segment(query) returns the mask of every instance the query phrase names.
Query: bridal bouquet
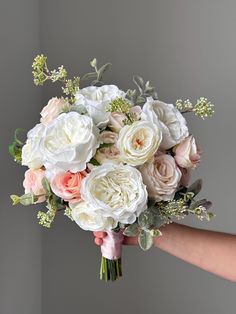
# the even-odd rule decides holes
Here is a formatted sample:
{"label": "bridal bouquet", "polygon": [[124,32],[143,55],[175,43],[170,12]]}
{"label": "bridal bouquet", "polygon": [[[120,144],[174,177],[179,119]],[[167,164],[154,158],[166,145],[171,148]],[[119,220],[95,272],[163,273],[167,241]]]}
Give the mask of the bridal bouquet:
{"label": "bridal bouquet", "polygon": [[21,140],[20,129],[16,130],[13,142],[9,147],[10,152],[16,162],[27,167],[23,184],[26,193],[21,196],[11,195],[13,204],[29,205],[46,202],[47,211],[39,211],[37,215],[40,224],[46,228],[50,227],[56,215],[61,211],[84,230],[95,231],[106,231],[107,235],[101,248],[102,256],[100,278],[106,280],[115,280],[122,275],[121,264],[121,247],[124,236],[137,236],[141,249],[146,250],[152,246],[154,237],[161,236],[160,227],[171,222],[175,219],[181,219],[191,214],[202,220],[210,220],[213,214],[207,211],[212,204],[205,199],[195,200],[202,184],[200,179],[188,187],[191,171],[199,164],[202,152],[194,137],[189,131],[184,114],[191,113],[203,119],[213,115],[213,105],[205,98],[200,98],[194,104],[187,100],[177,100],[175,105],[162,102],[158,98],[154,88],[137,75],[132,78],[137,89],[124,91],[114,85],[104,85],[103,76],[112,64],[108,63],[99,68],[95,59],[90,62],[92,71],[81,77],[68,78],[67,70],[62,66],[53,70],[49,70],[46,56],[38,55],[32,65],[35,85],[42,85],[47,81],[62,83],[63,97],[53,97],[42,110],[40,122],[29,131],[25,141]]}

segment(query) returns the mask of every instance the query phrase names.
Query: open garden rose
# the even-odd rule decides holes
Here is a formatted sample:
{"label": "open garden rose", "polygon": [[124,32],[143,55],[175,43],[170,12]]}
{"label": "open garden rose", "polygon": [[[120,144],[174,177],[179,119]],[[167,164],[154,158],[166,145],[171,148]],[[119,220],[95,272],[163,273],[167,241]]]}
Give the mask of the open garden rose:
{"label": "open garden rose", "polygon": [[106,111],[108,106],[112,100],[120,97],[124,98],[126,93],[121,90],[115,85],[104,85],[100,87],[94,86],[90,86],[82,89],[77,92],[76,97],[76,105],[83,106],[87,111],[89,115],[93,120],[97,127],[102,128],[108,125],[110,113]]}
{"label": "open garden rose", "polygon": [[161,128],[162,134],[162,141],[160,147],[165,150],[170,148],[179,143],[185,138],[189,135],[187,124],[185,119],[178,109],[171,104],[167,104],[158,100],[154,100],[150,97],[149,97],[143,107],[143,111],[142,118],[151,122]]}
{"label": "open garden rose", "polygon": [[40,149],[44,159],[44,164],[46,168],[56,168],[67,171],[76,172],[85,170],[86,164],[94,155],[99,144],[98,137],[98,130],[96,126],[94,126],[92,119],[85,115],[81,115],[76,112],[71,112],[67,113],[63,113],[56,118],[46,129],[41,141]]}
{"label": "open garden rose", "polygon": [[139,167],[139,169],[142,175],[145,186],[146,184],[149,197],[154,199],[157,201],[165,200],[164,201],[172,200],[173,199],[178,186],[182,175],[180,170],[177,166],[173,157],[170,155],[160,153],[156,155],[153,161],[145,163],[145,164]]}
{"label": "open garden rose", "polygon": [[22,149],[22,165],[27,166],[32,169],[37,169],[42,167],[43,165],[43,156],[40,150],[40,143],[45,130],[45,126],[41,123],[39,124],[38,124],[28,132],[27,136],[27,140],[25,144]]}
{"label": "open garden rose", "polygon": [[61,113],[63,112],[63,108],[70,105],[69,104],[62,96],[61,98],[53,97],[53,98],[49,100],[48,104],[42,109],[41,113],[41,117],[40,122],[44,124],[45,126],[47,125]]}
{"label": "open garden rose", "polygon": [[79,201],[81,202],[75,202],[71,203],[70,201],[69,205],[72,210],[72,217],[74,220],[82,229],[92,231],[101,231],[99,230],[109,231],[117,226],[117,223],[113,218],[104,216],[102,210],[95,208],[89,203],[84,201]]}
{"label": "open garden rose", "polygon": [[93,169],[91,172],[82,182],[81,194],[83,199],[91,204],[95,208],[103,210],[103,214],[116,220],[122,223],[133,223],[138,215],[147,208],[147,193],[145,185],[143,184],[142,177],[139,171],[133,167],[125,165],[104,164]]}
{"label": "open garden rose", "polygon": [[191,134],[190,136],[186,138],[180,143],[173,148],[174,154],[175,152],[175,157],[174,157],[178,165],[184,168],[196,168],[200,161],[201,157],[202,151],[196,143],[195,139]]}
{"label": "open garden rose", "polygon": [[75,202],[80,200],[81,198],[80,191],[82,179],[83,180],[87,174],[85,171],[81,172],[72,173],[69,171],[66,172],[62,172],[57,174],[52,178],[51,183],[51,188],[54,193],[59,197],[66,201]]}
{"label": "open garden rose", "polygon": [[137,121],[132,124],[124,126],[119,133],[119,137],[117,142],[117,146],[119,150],[121,155],[121,159],[123,162],[133,166],[137,166],[142,164],[151,159],[154,155],[159,147],[162,140],[162,134],[160,128],[148,121]]}
{"label": "open garden rose", "polygon": [[28,169],[25,173],[25,178],[23,182],[23,185],[25,189],[25,194],[30,193],[36,196],[39,196],[38,201],[37,199],[36,203],[40,203],[45,201],[46,199],[45,195],[46,193],[44,189],[42,184],[42,180],[45,176],[45,171],[42,169]]}

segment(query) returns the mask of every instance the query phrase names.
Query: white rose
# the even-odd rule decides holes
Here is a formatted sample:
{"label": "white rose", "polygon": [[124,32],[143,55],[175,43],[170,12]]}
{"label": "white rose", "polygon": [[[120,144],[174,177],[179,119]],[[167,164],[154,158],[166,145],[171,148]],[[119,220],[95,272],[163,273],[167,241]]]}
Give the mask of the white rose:
{"label": "white rose", "polygon": [[85,107],[88,113],[92,118],[94,122],[99,128],[103,128],[107,126],[109,119],[110,113],[106,111],[107,107],[111,102],[113,100],[120,97],[124,98],[126,94],[115,85],[104,85],[100,87],[91,86],[84,88],[78,91],[76,95],[76,105],[80,106]]}
{"label": "white rose", "polygon": [[102,209],[105,216],[112,217],[115,221],[127,224],[130,224],[134,222],[139,214],[147,208],[147,194],[146,187],[143,183],[141,173],[135,168],[130,166],[124,165],[104,164],[93,169],[87,177],[82,181],[81,194],[82,198],[89,203],[95,208]]}
{"label": "white rose", "polygon": [[44,157],[44,164],[47,169],[56,168],[67,171],[76,172],[83,171],[86,167],[86,163],[92,158],[96,151],[96,149],[99,145],[98,138],[99,133],[97,128],[95,127],[91,118],[76,112],[71,112],[67,113],[64,113],[60,115],[46,128],[44,136],[41,141],[40,149]]}
{"label": "white rose", "polygon": [[72,217],[74,220],[82,229],[90,231],[109,231],[113,229],[117,226],[117,223],[113,218],[104,216],[101,210],[93,208],[89,203],[82,201],[74,203],[70,203],[69,205],[72,210]]}
{"label": "white rose", "polygon": [[31,169],[37,169],[42,167],[43,165],[43,157],[41,153],[39,148],[40,146],[40,142],[44,132],[45,128],[46,127],[42,124],[37,124],[34,128],[29,131],[27,135],[27,140],[25,145],[23,146],[22,151],[22,165],[28,166]]}
{"label": "white rose", "polygon": [[159,147],[162,140],[162,134],[160,128],[148,121],[136,121],[131,125],[127,125],[122,128],[119,134],[119,137],[117,142],[117,146],[120,152],[122,161],[130,165],[135,166],[140,165],[144,163],[152,158]]}
{"label": "white rose", "polygon": [[168,149],[172,147],[178,143],[189,135],[187,124],[185,119],[178,109],[177,109],[171,104],[167,104],[158,100],[154,100],[150,97],[149,97],[143,107],[142,119],[150,121],[159,127],[161,127],[163,137],[162,142],[160,146],[163,149]]}
{"label": "white rose", "polygon": [[69,105],[67,101],[62,97],[60,98],[55,97],[51,99],[50,99],[48,103],[42,110],[40,114],[41,114],[41,117],[40,122],[44,124],[46,126],[61,113],[62,113],[63,109],[64,108]]}
{"label": "white rose", "polygon": [[146,184],[149,197],[154,199],[157,201],[165,200],[164,201],[172,200],[179,185],[180,180],[182,175],[180,170],[177,166],[173,157],[170,155],[160,153],[159,155],[156,155],[153,161],[145,163],[145,164],[139,167],[139,169],[142,175],[145,186]]}

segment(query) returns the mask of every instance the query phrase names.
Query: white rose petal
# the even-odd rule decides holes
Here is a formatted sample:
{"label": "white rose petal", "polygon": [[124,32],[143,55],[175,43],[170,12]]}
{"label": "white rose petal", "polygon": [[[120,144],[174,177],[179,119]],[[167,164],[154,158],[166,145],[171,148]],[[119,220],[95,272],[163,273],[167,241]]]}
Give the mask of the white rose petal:
{"label": "white rose petal", "polygon": [[103,214],[107,217],[112,217],[115,221],[127,224],[130,224],[134,222],[139,214],[147,208],[147,195],[146,186],[143,184],[141,174],[136,168],[125,165],[104,164],[104,165],[94,168],[88,176],[82,181],[81,192],[82,199],[89,203],[93,207],[103,211]]}
{"label": "white rose petal", "polygon": [[117,146],[120,152],[122,161],[130,165],[135,166],[141,165],[152,158],[159,147],[162,140],[162,134],[160,129],[154,124],[148,121],[136,121],[131,125],[127,125],[122,128],[119,134],[119,137],[117,142]]}
{"label": "white rose petal", "polygon": [[177,109],[171,104],[167,104],[158,100],[154,100],[150,97],[149,97],[143,107],[142,119],[150,121],[156,125],[161,128],[162,133],[163,137],[162,142],[160,148],[164,149],[168,149],[179,143],[185,138],[189,135],[187,124],[185,119],[178,109]]}
{"label": "white rose petal", "polygon": [[109,231],[113,229],[117,226],[117,223],[113,218],[104,216],[101,210],[93,208],[89,203],[82,201],[81,202],[71,203],[69,205],[72,210],[72,217],[74,220],[82,229],[90,231]]}
{"label": "white rose petal", "polygon": [[43,157],[41,153],[39,148],[41,139],[45,130],[45,126],[42,124],[37,124],[34,128],[29,131],[27,135],[27,140],[25,145],[23,146],[22,151],[22,165],[28,166],[31,169],[37,169],[43,166]]}
{"label": "white rose petal", "polygon": [[40,145],[41,153],[44,157],[44,164],[47,169],[56,168],[67,171],[76,172],[84,170],[86,167],[86,163],[92,158],[96,151],[96,149],[99,145],[98,137],[99,133],[98,129],[94,125],[92,120],[89,116],[81,115],[76,112],[70,112],[68,113],[64,113],[58,116],[46,129]]}
{"label": "white rose petal", "polygon": [[111,102],[113,100],[120,97],[124,98],[126,94],[115,85],[104,85],[100,87],[91,86],[84,88],[78,91],[76,95],[76,105],[84,107],[87,111],[89,115],[93,120],[96,125],[100,128],[106,127],[109,121],[110,113],[106,111],[107,107]]}

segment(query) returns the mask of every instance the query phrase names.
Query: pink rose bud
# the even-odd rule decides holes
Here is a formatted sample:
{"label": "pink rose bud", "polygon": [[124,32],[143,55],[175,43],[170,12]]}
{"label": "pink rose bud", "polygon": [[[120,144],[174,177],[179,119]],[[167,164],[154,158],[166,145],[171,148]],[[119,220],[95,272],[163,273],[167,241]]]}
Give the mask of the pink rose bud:
{"label": "pink rose bud", "polygon": [[81,199],[80,191],[81,185],[82,180],[84,179],[87,174],[87,173],[83,171],[83,172],[72,173],[68,171],[68,172],[57,173],[51,181],[51,188],[54,193],[59,197],[66,201],[75,202],[80,201]]}
{"label": "pink rose bud", "polygon": [[42,185],[42,179],[43,179],[45,175],[45,171],[41,169],[35,169],[37,170],[32,169],[28,169],[25,173],[25,178],[23,182],[23,185],[25,189],[25,194],[30,193],[36,196],[41,195],[36,202],[36,203],[40,203],[45,201],[46,199],[44,195],[41,194],[45,194],[45,191]]}
{"label": "pink rose bud", "polygon": [[59,98],[55,97],[51,99],[50,99],[47,105],[43,108],[41,112],[41,117],[42,115],[40,122],[46,126],[61,113],[63,112],[63,108],[67,106],[68,104],[68,103],[63,97]]}
{"label": "pink rose bud", "polygon": [[117,134],[124,125],[123,121],[127,118],[125,114],[123,113],[115,112],[113,112],[110,114],[108,126],[113,132],[117,132]]}
{"label": "pink rose bud", "polygon": [[200,161],[201,156],[202,152],[200,148],[196,145],[195,138],[191,135],[187,137],[173,148],[174,154],[175,152],[175,157],[174,157],[178,165],[183,168],[196,168],[196,167]]}

